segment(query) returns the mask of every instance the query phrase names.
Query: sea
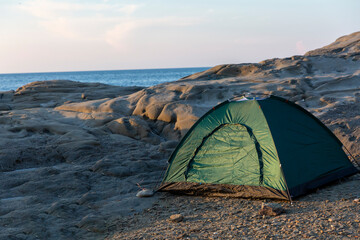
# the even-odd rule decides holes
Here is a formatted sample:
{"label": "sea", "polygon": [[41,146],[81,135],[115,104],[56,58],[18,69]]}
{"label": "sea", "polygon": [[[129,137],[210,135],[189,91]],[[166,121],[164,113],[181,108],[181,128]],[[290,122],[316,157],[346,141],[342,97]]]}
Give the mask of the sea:
{"label": "sea", "polygon": [[161,83],[175,81],[186,76],[209,69],[209,67],[198,67],[196,68],[175,68],[153,69],[123,70],[97,71],[50,72],[26,73],[0,74],[0,91],[4,91],[15,90],[22,86],[35,81],[56,80],[69,80],[83,82],[98,82],[111,85],[120,86],[142,86],[147,87],[159,84]]}

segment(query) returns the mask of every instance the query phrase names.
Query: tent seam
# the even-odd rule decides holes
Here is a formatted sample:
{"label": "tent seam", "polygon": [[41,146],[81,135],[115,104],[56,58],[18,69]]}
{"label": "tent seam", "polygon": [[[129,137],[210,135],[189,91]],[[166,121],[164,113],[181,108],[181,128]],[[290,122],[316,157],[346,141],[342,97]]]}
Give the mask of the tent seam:
{"label": "tent seam", "polygon": [[286,178],[282,168],[282,164],[277,150],[276,144],[275,144],[273,136],[270,128],[264,113],[260,105],[256,99],[256,102],[258,105],[264,117],[266,123],[266,127],[268,128],[271,139],[275,149],[277,158],[279,162],[279,166],[282,176],[283,177],[287,192],[288,197],[290,202],[292,203],[292,200],[288,185],[287,184]]}

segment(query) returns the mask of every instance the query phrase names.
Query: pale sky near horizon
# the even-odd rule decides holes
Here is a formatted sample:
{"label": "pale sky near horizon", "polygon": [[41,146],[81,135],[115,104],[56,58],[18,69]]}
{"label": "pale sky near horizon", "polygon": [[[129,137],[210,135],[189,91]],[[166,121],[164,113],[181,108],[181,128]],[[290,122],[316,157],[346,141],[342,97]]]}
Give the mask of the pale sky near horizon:
{"label": "pale sky near horizon", "polygon": [[167,0],[90,0],[86,1],[74,0],[0,0],[0,73],[102,70],[136,69],[182,67],[207,67],[228,63],[258,62],[265,59],[303,54],[307,51],[329,44],[341,36],[360,31],[360,0],[304,0],[300,1],[278,0],[273,1],[259,0],[250,1],[238,0],[185,0],[181,1]]}

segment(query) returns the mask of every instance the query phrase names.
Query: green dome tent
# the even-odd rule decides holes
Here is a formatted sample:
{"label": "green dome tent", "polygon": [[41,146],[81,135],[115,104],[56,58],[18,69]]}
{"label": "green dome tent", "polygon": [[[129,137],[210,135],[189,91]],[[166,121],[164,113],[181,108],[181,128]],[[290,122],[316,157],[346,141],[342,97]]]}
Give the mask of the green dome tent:
{"label": "green dome tent", "polygon": [[297,197],[332,181],[357,173],[358,171],[352,164],[342,149],[342,144],[330,130],[309,112],[299,106],[280,97],[271,96],[267,98],[249,100],[245,98],[238,100],[228,100],[213,108],[198,120],[182,139],[170,157],[167,171],[159,190],[163,191],[178,192],[187,194],[263,198],[287,199],[291,201],[291,197]]}

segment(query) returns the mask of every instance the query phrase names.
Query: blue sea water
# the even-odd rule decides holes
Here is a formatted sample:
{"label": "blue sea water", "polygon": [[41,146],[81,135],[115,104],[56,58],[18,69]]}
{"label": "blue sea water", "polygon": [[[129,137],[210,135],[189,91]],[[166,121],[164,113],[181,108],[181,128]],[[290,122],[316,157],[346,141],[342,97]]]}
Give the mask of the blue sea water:
{"label": "blue sea water", "polygon": [[174,81],[197,72],[203,71],[209,68],[204,67],[202,68],[179,68],[157,69],[122,70],[102,71],[90,71],[68,72],[55,72],[33,73],[2,74],[0,74],[0,91],[15,90],[20,87],[31,82],[37,81],[54,80],[70,80],[82,82],[98,82],[111,85],[122,86],[143,86],[147,87],[166,82]]}

